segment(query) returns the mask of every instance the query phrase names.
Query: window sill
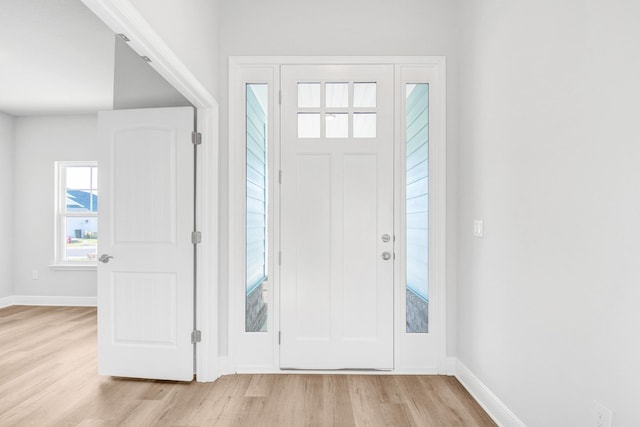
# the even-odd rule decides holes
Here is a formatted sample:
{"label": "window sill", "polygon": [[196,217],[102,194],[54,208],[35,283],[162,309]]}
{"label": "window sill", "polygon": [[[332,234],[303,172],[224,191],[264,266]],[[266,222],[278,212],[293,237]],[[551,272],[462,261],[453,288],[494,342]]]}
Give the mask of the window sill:
{"label": "window sill", "polygon": [[58,271],[97,271],[97,265],[95,264],[53,264],[49,266],[51,270]]}

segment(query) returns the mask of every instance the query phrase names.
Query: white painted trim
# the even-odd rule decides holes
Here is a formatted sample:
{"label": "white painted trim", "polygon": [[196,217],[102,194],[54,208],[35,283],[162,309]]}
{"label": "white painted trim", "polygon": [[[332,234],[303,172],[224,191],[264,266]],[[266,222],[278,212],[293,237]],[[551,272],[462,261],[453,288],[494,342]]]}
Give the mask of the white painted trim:
{"label": "white painted trim", "polygon": [[209,382],[214,381],[221,375],[219,367],[215,364],[218,354],[218,292],[218,220],[219,216],[218,203],[218,106],[210,108],[197,110],[198,116],[198,130],[202,135],[202,144],[198,147],[197,197],[196,220],[197,226],[203,237],[202,243],[198,245],[197,256],[196,317],[196,323],[202,334],[202,341],[196,345],[196,364],[197,382]]}
{"label": "white painted trim", "polygon": [[108,26],[117,34],[124,34],[131,40],[127,43],[134,51],[151,59],[150,65],[197,108],[211,108],[217,106],[217,102],[213,97],[170,48],[133,5],[130,0],[81,0],[91,10]]}
{"label": "white painted trim", "polygon": [[14,297],[12,296],[8,296],[0,298],[0,309],[8,307],[14,305]]}
{"label": "white painted trim", "polygon": [[446,118],[446,62],[445,57],[434,58],[433,66],[436,77],[437,84],[435,88],[435,109],[430,109],[430,123],[435,124],[431,128],[432,133],[429,139],[437,143],[430,145],[429,156],[434,159],[430,164],[429,176],[438,179],[431,182],[429,190],[436,204],[430,215],[429,223],[434,225],[432,232],[435,251],[429,254],[431,265],[435,267],[429,269],[430,283],[435,284],[436,296],[436,301],[433,312],[434,318],[438,319],[440,324],[437,331],[436,340],[437,363],[443,374],[446,365],[447,353],[447,255],[447,214],[446,210],[447,202],[446,196],[447,192],[447,172],[446,168],[447,160],[446,155],[447,151]]}
{"label": "white painted trim", "polygon": [[[410,371],[426,369],[421,363],[437,367],[437,374],[446,374],[448,370],[446,363],[446,175],[446,107],[445,99],[446,77],[446,62],[444,57],[425,57],[422,63],[396,64],[396,117],[395,172],[396,189],[394,202],[397,267],[395,271],[395,295],[396,325],[395,334],[396,346],[395,350],[396,368],[400,371]],[[406,193],[405,172],[406,154],[404,141],[406,141],[406,97],[403,88],[407,83],[428,83],[430,88],[429,93],[429,255],[429,334],[412,334],[406,333],[404,318],[406,310],[406,267]],[[414,358],[419,354],[421,358]]]}
{"label": "white painted trim", "polygon": [[242,374],[262,374],[285,375],[297,374],[312,375],[366,375],[387,376],[391,375],[410,376],[429,376],[438,375],[439,368],[411,370],[324,370],[307,370],[285,369],[269,369],[258,366],[246,366],[233,373]]}
{"label": "white painted trim", "polygon": [[[430,120],[436,133],[430,136],[430,141],[438,141],[429,152],[433,161],[430,165],[430,175],[439,174],[440,179],[430,190],[436,202],[430,220],[437,225],[433,230],[434,248],[439,255],[430,258],[430,264],[434,267],[430,273],[430,281],[433,285],[434,302],[431,308],[431,315],[438,327],[433,331],[435,337],[436,365],[433,369],[429,367],[420,368],[408,367],[391,372],[400,374],[411,373],[450,374],[454,371],[452,363],[447,357],[446,292],[446,121],[446,60],[444,56],[388,56],[384,57],[370,56],[321,56],[317,57],[293,56],[231,56],[229,60],[229,116],[229,229],[232,236],[242,230],[244,214],[242,194],[244,194],[243,183],[244,178],[240,172],[244,170],[242,148],[241,115],[243,105],[231,95],[237,92],[237,86],[240,82],[239,71],[244,67],[248,68],[294,64],[392,64],[403,67],[419,66],[431,68],[436,76],[436,89],[433,94],[436,113]],[[241,296],[236,290],[244,277],[244,248],[242,243],[229,238],[229,367],[232,372],[249,369],[253,372],[282,372],[278,369],[253,367],[238,367],[236,363],[236,336],[238,323],[244,314],[238,311],[242,303]],[[274,292],[274,298],[279,299],[279,295]],[[338,374],[344,371],[333,371]]]}
{"label": "white painted trim", "polygon": [[[276,183],[277,172],[280,168],[279,159],[279,112],[278,95],[280,87],[279,67],[275,65],[235,68],[231,58],[229,72],[229,173],[229,235],[233,237],[229,239],[229,283],[242,284],[242,286],[229,286],[229,362],[234,365],[243,365],[238,356],[246,353],[246,348],[250,346],[253,355],[258,356],[251,363],[260,363],[264,371],[271,371],[277,368],[279,359],[279,347],[277,343],[277,333],[279,322],[279,288],[275,284],[279,282],[279,270],[275,256],[279,247],[279,203],[279,189]],[[268,303],[267,332],[261,333],[245,333],[244,328],[245,316],[243,308],[245,301],[244,285],[245,281],[245,232],[246,174],[245,110],[246,96],[244,87],[248,83],[263,83],[269,85],[268,106],[268,150],[267,179],[271,184],[268,189],[268,250],[270,254],[268,262],[268,286],[267,299]]]}
{"label": "white painted trim", "polygon": [[411,65],[440,64],[444,64],[444,56],[233,56],[229,58],[229,66],[258,65],[317,64],[340,64],[344,65],[355,64],[394,64]]}
{"label": "white painted trim", "polygon": [[217,268],[218,260],[218,225],[219,221],[218,204],[218,102],[169,47],[133,5],[130,0],[81,0],[84,4],[117,34],[125,34],[130,39],[129,46],[140,55],[145,55],[151,59],[150,65],[198,109],[198,124],[203,140],[199,150],[201,161],[197,178],[200,201],[196,214],[202,234],[202,242],[198,250],[197,288],[196,322],[204,340],[196,348],[197,365],[196,370],[198,381],[214,381],[220,374],[217,366],[218,338],[218,308],[217,304],[218,286]]}
{"label": "white painted trim", "polygon": [[52,264],[48,267],[54,271],[97,271],[97,265],[93,264],[89,265],[69,264]]}
{"label": "white painted trim", "polygon": [[524,423],[462,362],[457,359],[456,368],[456,377],[460,382],[498,425],[506,427],[527,427]]}
{"label": "white painted trim", "polygon": [[23,295],[15,295],[12,297],[12,305],[44,306],[67,306],[90,307],[97,307],[97,297],[66,296],[45,296]]}

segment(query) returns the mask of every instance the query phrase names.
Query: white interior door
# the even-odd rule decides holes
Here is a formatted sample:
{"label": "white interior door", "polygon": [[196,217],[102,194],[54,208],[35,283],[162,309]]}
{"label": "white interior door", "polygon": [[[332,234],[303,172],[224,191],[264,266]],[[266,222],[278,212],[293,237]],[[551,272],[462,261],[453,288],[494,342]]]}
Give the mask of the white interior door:
{"label": "white interior door", "polygon": [[193,249],[190,235],[193,229],[194,191],[193,146],[191,142],[195,111],[190,107],[108,111],[99,113],[99,178],[100,182],[99,239],[99,255],[113,257],[98,264],[98,357],[100,375],[176,380],[193,380],[193,346],[190,341],[193,322]]}
{"label": "white interior door", "polygon": [[393,222],[393,67],[385,65],[366,66],[352,65],[297,65],[282,67],[281,224],[281,336],[280,359],[282,369],[393,369]]}

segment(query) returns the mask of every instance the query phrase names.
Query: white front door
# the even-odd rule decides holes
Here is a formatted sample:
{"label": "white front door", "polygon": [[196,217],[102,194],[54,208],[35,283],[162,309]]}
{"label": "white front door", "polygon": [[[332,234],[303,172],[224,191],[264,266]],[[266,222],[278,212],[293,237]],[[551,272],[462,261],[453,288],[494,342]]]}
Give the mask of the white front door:
{"label": "white front door", "polygon": [[193,346],[190,341],[193,324],[193,248],[190,235],[193,229],[194,195],[193,146],[191,142],[195,111],[190,107],[110,111],[99,113],[99,175],[100,185],[99,240],[98,255],[113,257],[98,263],[98,358],[100,375],[189,381],[193,379]]}
{"label": "white front door", "polygon": [[393,268],[394,264],[393,197],[393,67],[389,65],[291,65],[282,67],[281,216],[281,333],[280,368],[309,369],[393,369]]}

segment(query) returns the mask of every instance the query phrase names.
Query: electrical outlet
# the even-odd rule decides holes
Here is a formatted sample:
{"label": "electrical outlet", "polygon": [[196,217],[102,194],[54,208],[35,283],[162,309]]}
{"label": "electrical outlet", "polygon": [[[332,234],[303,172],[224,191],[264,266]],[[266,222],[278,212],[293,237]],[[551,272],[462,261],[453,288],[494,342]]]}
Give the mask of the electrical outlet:
{"label": "electrical outlet", "polygon": [[39,273],[37,269],[33,269],[35,270],[32,270],[32,280],[38,280],[39,276]]}
{"label": "electrical outlet", "polygon": [[596,427],[612,427],[612,412],[610,409],[599,403],[596,403]]}

